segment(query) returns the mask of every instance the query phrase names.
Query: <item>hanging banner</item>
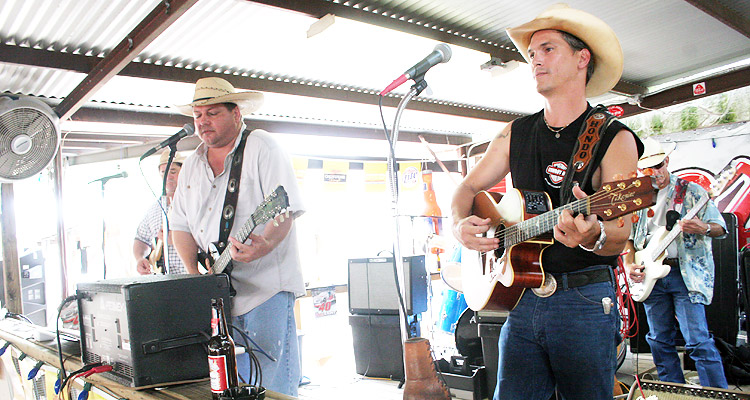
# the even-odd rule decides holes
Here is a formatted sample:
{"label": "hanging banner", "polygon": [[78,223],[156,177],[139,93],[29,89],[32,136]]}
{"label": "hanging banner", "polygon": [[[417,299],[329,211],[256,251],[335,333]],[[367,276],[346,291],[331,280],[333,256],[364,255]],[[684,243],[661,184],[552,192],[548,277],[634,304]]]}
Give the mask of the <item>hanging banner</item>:
{"label": "hanging banner", "polygon": [[349,169],[349,161],[325,160],[323,162],[323,177],[326,191],[342,191],[346,189],[347,176]]}
{"label": "hanging banner", "polygon": [[401,162],[399,165],[399,178],[400,190],[409,191],[417,190],[420,186],[421,162]]}
{"label": "hanging banner", "polygon": [[295,173],[297,179],[300,184],[304,181],[308,167],[308,158],[304,157],[293,157],[292,160]]}
{"label": "hanging banner", "polygon": [[387,163],[383,162],[365,162],[363,167],[364,171],[365,188],[365,192],[383,192],[386,190],[387,176]]}

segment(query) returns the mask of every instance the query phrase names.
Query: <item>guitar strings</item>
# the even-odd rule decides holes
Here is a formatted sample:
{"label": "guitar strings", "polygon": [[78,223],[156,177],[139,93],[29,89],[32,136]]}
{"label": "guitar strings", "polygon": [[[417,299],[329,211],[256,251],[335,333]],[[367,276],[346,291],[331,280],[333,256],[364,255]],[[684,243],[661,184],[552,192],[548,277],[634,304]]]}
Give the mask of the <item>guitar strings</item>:
{"label": "guitar strings", "polygon": [[[585,210],[586,203],[590,203],[588,208],[591,212],[588,214],[593,214],[595,210],[605,210],[613,207],[613,203],[606,203],[602,205],[595,204],[597,201],[605,199],[613,194],[619,194],[628,190],[634,186],[632,182],[623,189],[616,185],[613,186],[615,189],[608,192],[600,190],[590,196],[566,204],[541,215],[520,222],[495,232],[494,237],[502,240],[506,244],[502,247],[508,247],[506,239],[510,237],[518,239],[516,243],[519,243],[549,231],[556,225],[561,212],[566,209],[580,212]],[[543,228],[546,229],[533,235],[523,238],[524,230],[529,230],[528,227],[537,228]],[[483,255],[488,252],[482,252]]]}

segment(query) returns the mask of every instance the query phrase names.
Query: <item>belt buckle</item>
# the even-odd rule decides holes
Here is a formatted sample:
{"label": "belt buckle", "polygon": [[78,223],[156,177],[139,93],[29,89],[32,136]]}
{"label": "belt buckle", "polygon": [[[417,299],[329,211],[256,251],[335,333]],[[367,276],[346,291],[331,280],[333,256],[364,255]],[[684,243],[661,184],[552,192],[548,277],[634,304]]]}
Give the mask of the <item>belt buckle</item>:
{"label": "belt buckle", "polygon": [[537,288],[532,288],[532,292],[537,296],[543,298],[549,297],[554,294],[557,288],[557,282],[554,276],[550,274],[545,272],[545,276],[544,281],[541,287]]}

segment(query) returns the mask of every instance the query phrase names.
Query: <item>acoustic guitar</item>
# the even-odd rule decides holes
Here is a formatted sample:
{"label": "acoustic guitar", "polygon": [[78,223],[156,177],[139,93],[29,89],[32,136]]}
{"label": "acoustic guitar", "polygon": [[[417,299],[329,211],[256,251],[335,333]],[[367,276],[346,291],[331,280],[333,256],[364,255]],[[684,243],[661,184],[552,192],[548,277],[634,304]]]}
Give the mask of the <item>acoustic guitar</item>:
{"label": "acoustic guitar", "polygon": [[515,307],[527,288],[542,288],[552,277],[545,275],[541,261],[541,252],[555,241],[551,234],[563,210],[568,210],[586,215],[594,214],[606,221],[652,206],[655,202],[655,191],[652,178],[648,176],[605,183],[599,191],[587,197],[574,201],[553,210],[550,199],[546,192],[512,189],[504,196],[496,193],[482,191],[474,197],[472,214],[482,218],[490,218],[490,228],[485,236],[500,238],[500,248],[485,254],[463,248],[461,264],[462,289],[469,307],[475,311],[482,310],[509,311]]}

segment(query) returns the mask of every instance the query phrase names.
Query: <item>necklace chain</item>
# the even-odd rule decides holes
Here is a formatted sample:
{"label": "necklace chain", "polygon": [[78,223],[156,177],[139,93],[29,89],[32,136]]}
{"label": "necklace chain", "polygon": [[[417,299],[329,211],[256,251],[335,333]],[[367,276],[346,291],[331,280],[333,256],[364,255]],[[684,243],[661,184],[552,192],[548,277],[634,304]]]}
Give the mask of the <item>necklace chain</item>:
{"label": "necklace chain", "polygon": [[543,120],[548,129],[552,132],[558,135],[555,136],[558,137],[559,137],[559,132],[560,132],[566,128],[571,123],[569,123],[562,127],[555,129],[552,128],[548,123],[545,116],[543,116]]}

